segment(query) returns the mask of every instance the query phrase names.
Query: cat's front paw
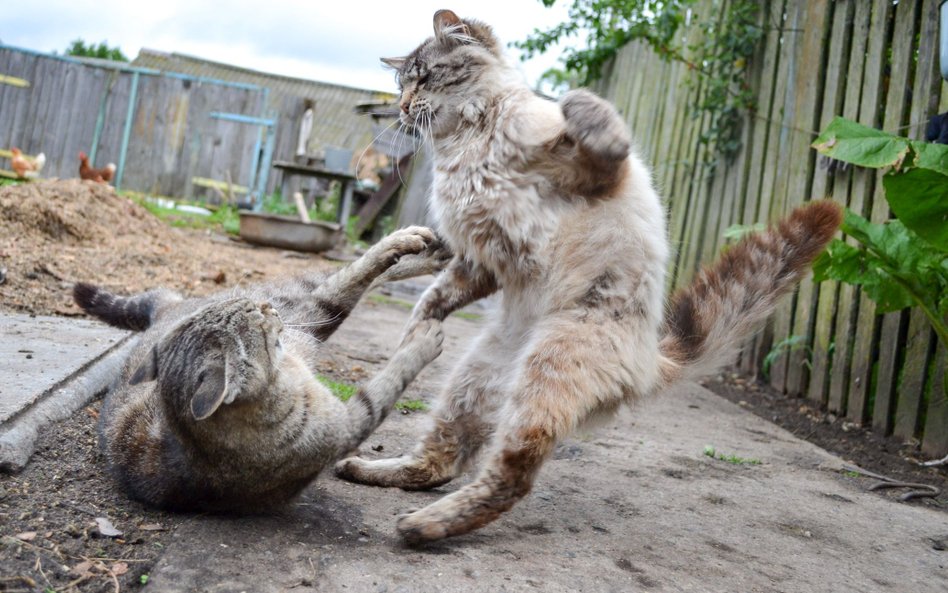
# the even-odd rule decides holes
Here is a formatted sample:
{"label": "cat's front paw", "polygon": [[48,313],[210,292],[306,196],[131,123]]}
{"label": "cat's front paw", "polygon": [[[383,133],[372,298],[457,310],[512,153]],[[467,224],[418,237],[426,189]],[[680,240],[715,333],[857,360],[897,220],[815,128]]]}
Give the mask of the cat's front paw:
{"label": "cat's front paw", "polygon": [[559,101],[566,123],[566,136],[578,143],[587,150],[600,158],[611,161],[620,161],[627,157],[631,149],[631,139],[625,123],[611,104],[590,92],[582,89],[568,92]]}
{"label": "cat's front paw", "polygon": [[395,264],[387,270],[382,280],[387,282],[429,274],[434,274],[444,269],[453,257],[451,250],[440,240],[436,240],[423,251],[400,256]]}
{"label": "cat's front paw", "polygon": [[373,249],[378,251],[379,256],[390,266],[399,261],[403,256],[420,254],[440,244],[440,241],[432,229],[420,226],[411,226],[394,232],[382,239]]}
{"label": "cat's front paw", "polygon": [[426,364],[434,360],[441,354],[444,337],[441,321],[434,319],[425,319],[413,325],[408,331],[399,348],[403,354]]}

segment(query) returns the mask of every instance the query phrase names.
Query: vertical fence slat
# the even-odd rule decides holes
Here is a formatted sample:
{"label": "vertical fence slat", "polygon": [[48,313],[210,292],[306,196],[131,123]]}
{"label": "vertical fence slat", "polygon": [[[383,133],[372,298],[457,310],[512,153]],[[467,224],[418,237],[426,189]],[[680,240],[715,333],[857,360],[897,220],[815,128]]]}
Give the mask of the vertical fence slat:
{"label": "vertical fence slat", "polygon": [[[827,78],[822,107],[821,130],[834,116],[843,114],[849,79],[842,74],[848,70],[852,39],[851,29],[853,25],[855,6],[854,0],[846,0],[835,4],[827,69]],[[829,373],[832,351],[833,331],[838,290],[838,284],[833,281],[826,281],[821,284],[816,306],[813,339],[811,346],[811,368],[807,392],[807,399],[822,404],[827,402]],[[820,198],[833,196],[836,177],[831,171],[825,169],[815,174],[812,191],[813,195]]]}
{"label": "vertical fence slat", "polygon": [[[849,385],[839,387],[847,393],[846,413],[848,418],[860,424],[868,418],[869,390],[871,386],[872,357],[875,350],[878,325],[874,305],[866,298],[853,298],[855,322],[848,379]],[[887,32],[891,24],[892,2],[888,0],[874,0],[869,36],[868,55],[863,77],[863,93],[860,110],[860,122],[871,127],[879,127],[882,122],[883,111],[881,107],[885,99],[885,74],[889,36]],[[869,217],[873,204],[873,193],[880,176],[878,170],[864,170],[854,176],[850,208],[854,211]]]}
{"label": "vertical fence slat", "polygon": [[[923,394],[925,387],[932,337],[930,325],[924,315],[916,307],[910,314],[905,362],[901,369],[893,432],[901,438],[913,438],[919,432],[924,400]],[[918,60],[913,90],[913,101],[909,121],[914,124],[923,122],[936,111],[941,87],[937,61],[938,33],[938,0],[923,0],[918,55],[931,57]],[[923,138],[924,125],[911,127],[908,136],[915,138]]]}
{"label": "vertical fence slat", "polygon": [[[830,83],[828,77],[831,36],[835,3],[823,3],[819,5],[808,4],[805,28],[804,50],[798,85],[801,90],[796,125],[795,143],[799,143],[806,152],[806,158],[794,163],[794,174],[791,180],[789,202],[792,207],[805,201],[823,197],[812,192],[816,175],[816,157],[810,146],[812,135],[803,130],[819,130],[826,88]],[[814,336],[816,306],[819,294],[819,288],[808,275],[801,283],[793,312],[793,322],[790,335],[803,337],[804,344],[787,353],[785,390],[788,395],[799,396],[804,394],[809,377],[810,349]]]}
{"label": "vertical fence slat", "polygon": [[[754,132],[746,187],[747,195],[741,222],[746,225],[761,222],[759,195],[765,167],[769,166],[765,158],[769,144],[774,141],[771,132],[770,120],[774,115],[774,95],[779,68],[781,31],[777,28],[782,22],[784,4],[782,0],[766,3],[763,22],[767,25],[763,54],[760,90],[758,96],[757,117],[751,117]],[[743,347],[740,367],[743,372],[754,373],[758,372],[757,338],[751,338]]]}
{"label": "vertical fence slat", "polygon": [[[839,285],[833,325],[834,345],[829,380],[829,393],[827,403],[829,410],[835,412],[845,412],[845,388],[848,384],[849,361],[852,343],[852,333],[851,328],[854,321],[853,314],[855,310],[853,302],[857,295],[853,286],[845,283]],[[861,94],[864,86],[862,77],[865,69],[872,12],[872,2],[856,0],[853,23],[852,36],[843,115],[850,120],[858,120],[860,116]],[[866,172],[848,170],[845,174],[837,175],[833,185],[833,197],[837,202],[850,206],[852,194],[851,187],[855,177]]]}
{"label": "vertical fence slat", "polygon": [[[788,132],[791,143],[787,155],[788,166],[785,178],[778,178],[778,203],[776,211],[782,217],[810,198],[808,191],[812,182],[814,155],[810,146],[813,128],[817,125],[825,70],[824,55],[830,28],[832,11],[827,0],[808,1],[797,18],[803,29],[795,37],[799,45],[797,66],[793,71],[792,88],[787,91],[792,93],[792,117],[789,109],[785,109],[784,115],[790,128]],[[804,339],[808,343],[810,339],[810,316],[814,291],[812,281],[807,276],[801,283],[794,299],[785,301],[775,314],[775,339]],[[772,365],[771,383],[777,390],[786,391],[789,379],[805,373],[806,369],[798,360],[794,366],[790,367],[791,353],[785,349]],[[801,352],[804,348],[798,348],[794,353]]]}
{"label": "vertical fence slat", "polygon": [[[901,128],[908,123],[911,95],[916,29],[921,5],[916,2],[902,2],[897,6],[892,40],[890,77],[882,128],[894,133],[904,133]],[[872,427],[878,432],[885,434],[891,431],[895,406],[897,369],[904,344],[903,318],[907,321],[907,316],[900,312],[885,314],[882,320],[880,334],[877,342],[879,351],[876,378],[873,386]],[[877,224],[887,220],[890,214],[881,183],[877,181],[870,219]],[[863,305],[866,315],[875,307],[868,299]]]}

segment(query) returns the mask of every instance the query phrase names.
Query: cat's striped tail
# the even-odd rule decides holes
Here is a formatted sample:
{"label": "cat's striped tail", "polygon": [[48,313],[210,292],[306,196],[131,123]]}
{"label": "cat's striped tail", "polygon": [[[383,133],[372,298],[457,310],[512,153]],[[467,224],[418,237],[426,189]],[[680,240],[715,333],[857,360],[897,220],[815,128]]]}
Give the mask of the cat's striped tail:
{"label": "cat's striped tail", "polygon": [[673,294],[666,316],[660,350],[670,362],[662,372],[665,386],[680,379],[693,380],[712,374],[734,360],[743,341],[754,333],[773,311],[780,297],[792,290],[833,237],[842,220],[842,209],[830,200],[809,202],[764,231],[751,234],[726,249],[716,262],[699,272],[692,283]]}
{"label": "cat's striped tail", "polygon": [[73,299],[86,312],[112,326],[135,331],[145,330],[151,325],[161,305],[178,301],[182,298],[171,291],[159,289],[128,297],[118,296],[94,285],[80,282],[73,286]]}

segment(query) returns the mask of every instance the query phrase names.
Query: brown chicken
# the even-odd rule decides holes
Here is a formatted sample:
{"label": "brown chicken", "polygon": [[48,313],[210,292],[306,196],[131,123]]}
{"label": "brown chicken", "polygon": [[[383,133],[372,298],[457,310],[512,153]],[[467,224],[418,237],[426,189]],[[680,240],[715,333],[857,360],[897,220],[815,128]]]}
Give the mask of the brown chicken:
{"label": "brown chicken", "polygon": [[28,158],[17,148],[12,146],[11,151],[12,155],[11,159],[11,167],[18,177],[22,179],[35,178],[45,164],[46,158],[44,153],[40,153],[33,159]]}
{"label": "brown chicken", "polygon": [[80,162],[79,173],[80,178],[84,180],[90,180],[102,183],[107,183],[111,181],[116,171],[116,164],[110,163],[104,167],[97,169],[90,166],[88,158],[84,152],[80,152],[79,155]]}

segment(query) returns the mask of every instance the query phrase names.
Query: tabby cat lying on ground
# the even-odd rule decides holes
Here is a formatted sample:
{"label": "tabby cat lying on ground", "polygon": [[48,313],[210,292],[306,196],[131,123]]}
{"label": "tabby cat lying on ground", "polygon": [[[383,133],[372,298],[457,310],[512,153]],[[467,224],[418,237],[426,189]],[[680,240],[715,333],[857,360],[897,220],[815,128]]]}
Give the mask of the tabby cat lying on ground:
{"label": "tabby cat lying on ground", "polygon": [[796,211],[778,225],[730,247],[722,259],[666,304],[663,292],[670,251],[664,211],[644,162],[633,152],[627,127],[613,107],[588,91],[570,91],[558,103],[536,96],[502,54],[501,45],[487,25],[441,10],[434,16],[434,35],[406,57],[382,60],[397,70],[403,123],[418,128],[431,143],[435,171],[430,203],[442,235],[456,256],[415,308],[408,331],[502,288],[502,309],[457,368],[432,415],[431,426],[413,452],[398,458],[370,461],[355,457],[337,463],[336,474],[353,482],[425,490],[453,480],[484,449],[482,468],[471,483],[398,521],[397,529],[408,542],[423,542],[466,533],[494,520],[529,492],[537,472],[558,441],[588,419],[614,412],[621,404],[654,394],[675,382],[708,374],[733,358],[740,343],[771,313],[779,296],[790,291],[834,233],[842,218],[838,206],[819,201]]}
{"label": "tabby cat lying on ground", "polygon": [[442,338],[439,321],[418,324],[406,337],[384,369],[344,404],[315,378],[316,345],[332,334],[372,284],[433,272],[444,264],[445,254],[430,229],[415,227],[395,232],[371,248],[363,257],[329,277],[314,275],[278,284],[239,289],[205,298],[185,299],[168,290],[156,290],[132,297],[117,297],[89,284],[76,284],[73,297],[85,311],[114,326],[144,331],[114,387],[107,395],[99,421],[100,443],[116,478],[132,497],[160,508],[249,511],[277,505],[296,495],[327,465],[359,444],[379,425],[413,377],[440,353]]}

